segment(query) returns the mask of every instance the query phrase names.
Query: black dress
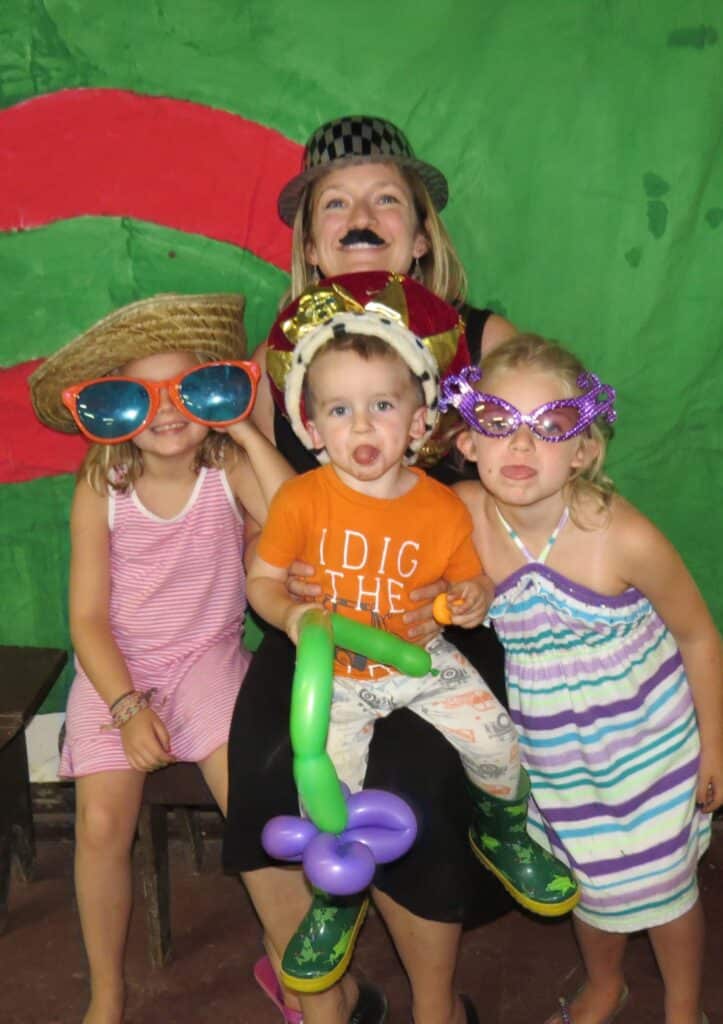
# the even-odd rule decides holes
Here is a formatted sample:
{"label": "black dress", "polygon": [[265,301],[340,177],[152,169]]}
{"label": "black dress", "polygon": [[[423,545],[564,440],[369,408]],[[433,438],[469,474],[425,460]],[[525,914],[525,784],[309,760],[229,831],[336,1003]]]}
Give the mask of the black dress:
{"label": "black dress", "polygon": [[[469,925],[493,919],[508,910],[511,904],[499,883],[479,865],[468,847],[467,834],[471,810],[465,787],[465,777],[458,754],[436,729],[407,709],[400,709],[375,724],[364,786],[392,791],[404,797],[416,811],[420,827],[418,838],[411,851],[401,860],[378,868],[374,885],[417,916],[441,922],[464,922]],[[291,683],[296,649],[283,632],[266,625],[262,641],[252,660],[235,707],[229,739],[229,802],[223,849],[224,870],[234,873],[251,871],[277,863],[268,858],[260,843],[261,828],[275,814],[298,814],[298,800],[293,780],[289,728]],[[446,636],[466,655],[501,700],[505,699],[502,649],[492,630],[481,627],[475,630],[447,629]],[[303,447],[286,420],[275,411],[275,438],[278,449],[300,473],[319,465],[312,454]],[[479,339],[489,311],[472,310],[467,314],[473,361],[479,359]],[[431,474],[447,482],[454,478],[454,470],[443,466]]]}

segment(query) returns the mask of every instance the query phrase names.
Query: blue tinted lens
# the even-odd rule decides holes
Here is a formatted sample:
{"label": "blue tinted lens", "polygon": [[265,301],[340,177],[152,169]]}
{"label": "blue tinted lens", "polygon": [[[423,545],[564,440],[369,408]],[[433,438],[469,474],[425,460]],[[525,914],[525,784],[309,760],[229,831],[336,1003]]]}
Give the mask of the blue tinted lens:
{"label": "blue tinted lens", "polygon": [[251,398],[252,390],[250,376],[241,368],[236,366],[220,365],[199,368],[183,378],[178,394],[187,410],[201,420],[211,423],[223,423],[239,418],[247,411]]}
{"label": "blue tinted lens", "polygon": [[150,397],[146,389],[140,384],[135,382],[111,379],[87,385],[78,396],[76,406],[78,416],[89,433],[100,440],[113,441],[130,434],[144,423],[150,409]]}

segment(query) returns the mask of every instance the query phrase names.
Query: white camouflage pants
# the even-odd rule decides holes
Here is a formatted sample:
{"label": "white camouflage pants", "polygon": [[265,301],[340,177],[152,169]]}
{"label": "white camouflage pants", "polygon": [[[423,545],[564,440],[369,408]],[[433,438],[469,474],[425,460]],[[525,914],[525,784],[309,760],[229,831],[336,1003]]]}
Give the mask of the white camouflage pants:
{"label": "white camouflage pants", "polygon": [[520,768],[517,733],[506,711],[467,659],[440,635],[427,645],[434,669],[424,677],[414,678],[399,674],[390,674],[374,682],[335,675],[327,749],[341,780],[354,792],[362,789],[375,720],[385,717],[397,708],[407,707],[438,729],[459,752],[466,773],[473,785],[492,795],[508,799],[517,794]]}

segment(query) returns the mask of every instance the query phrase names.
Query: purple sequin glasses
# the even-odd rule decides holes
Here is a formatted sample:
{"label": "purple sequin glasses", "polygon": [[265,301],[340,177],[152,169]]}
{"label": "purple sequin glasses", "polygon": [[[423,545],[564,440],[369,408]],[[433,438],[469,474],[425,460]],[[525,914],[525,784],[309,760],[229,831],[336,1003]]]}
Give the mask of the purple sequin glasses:
{"label": "purple sequin glasses", "polygon": [[578,397],[557,400],[543,404],[529,414],[523,413],[500,397],[475,390],[471,385],[482,378],[478,367],[470,366],[462,369],[459,374],[451,375],[442,382],[439,407],[442,412],[454,407],[472,429],[489,437],[502,438],[513,435],[524,423],[539,440],[550,442],[560,442],[581,434],[597,417],[604,416],[610,424],[616,419],[614,404],[616,392],[613,387],[601,384],[599,378],[591,373],[583,373],[577,379],[577,386],[586,391]]}

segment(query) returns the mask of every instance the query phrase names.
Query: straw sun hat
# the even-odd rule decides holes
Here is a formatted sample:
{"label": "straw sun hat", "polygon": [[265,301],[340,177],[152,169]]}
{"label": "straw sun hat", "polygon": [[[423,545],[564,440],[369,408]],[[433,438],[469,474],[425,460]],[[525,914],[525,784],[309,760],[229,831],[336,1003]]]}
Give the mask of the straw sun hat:
{"label": "straw sun hat", "polygon": [[157,295],[120,308],[99,321],[42,363],[29,379],[32,402],[37,416],[46,426],[69,433],[77,429],[61,398],[63,390],[70,385],[110,375],[128,362],[156,354],[177,351],[191,351],[208,361],[238,360],[245,357],[246,337],[243,324],[244,296],[232,293],[189,295],[169,293]]}

